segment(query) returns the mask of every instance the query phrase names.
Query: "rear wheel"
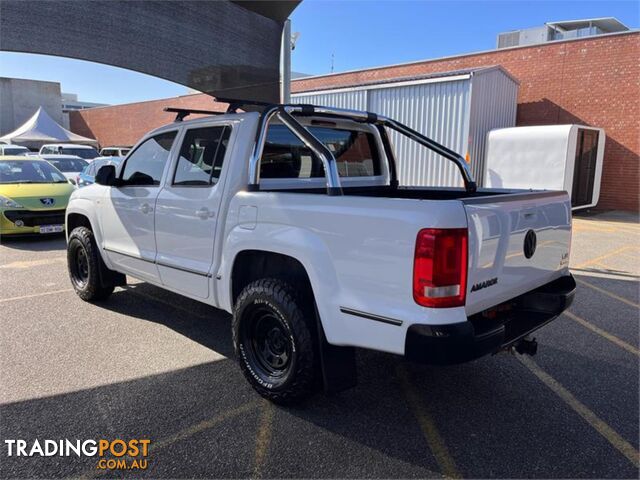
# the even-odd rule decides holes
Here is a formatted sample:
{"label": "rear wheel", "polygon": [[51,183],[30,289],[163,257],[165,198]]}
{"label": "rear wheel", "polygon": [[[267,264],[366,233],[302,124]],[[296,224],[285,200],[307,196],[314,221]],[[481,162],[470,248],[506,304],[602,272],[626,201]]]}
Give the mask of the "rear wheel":
{"label": "rear wheel", "polygon": [[239,295],[234,309],[233,324],[233,334],[234,346],[241,369],[253,388],[262,396],[276,403],[294,403],[312,395],[316,389],[319,370],[314,326],[315,318],[296,295],[292,287],[283,281],[276,279],[263,279],[251,283]]}
{"label": "rear wheel", "polygon": [[73,287],[79,297],[86,301],[96,301],[105,299],[115,290],[113,285],[103,285],[100,276],[100,268],[106,269],[98,252],[92,230],[85,227],[77,227],[70,233],[67,249],[67,259],[69,276]]}

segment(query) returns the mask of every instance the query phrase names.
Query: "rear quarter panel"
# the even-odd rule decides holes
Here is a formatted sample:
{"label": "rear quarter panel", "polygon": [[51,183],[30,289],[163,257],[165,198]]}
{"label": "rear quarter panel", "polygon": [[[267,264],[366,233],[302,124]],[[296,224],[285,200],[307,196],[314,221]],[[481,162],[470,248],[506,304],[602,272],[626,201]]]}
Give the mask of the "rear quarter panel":
{"label": "rear quarter panel", "polygon": [[[422,228],[466,228],[466,218],[460,201],[430,201],[275,192],[239,192],[232,200],[226,222],[224,244],[224,258],[220,271],[221,278],[218,296],[224,309],[231,310],[230,274],[235,256],[241,251],[251,249],[273,251],[291,256],[301,261],[309,276],[328,342],[338,345],[352,345],[403,354],[406,329],[413,323],[445,324],[466,321],[464,308],[428,309],[415,304],[412,293],[413,259],[417,233]],[[400,320],[402,325],[392,325],[343,313],[341,307]]]}

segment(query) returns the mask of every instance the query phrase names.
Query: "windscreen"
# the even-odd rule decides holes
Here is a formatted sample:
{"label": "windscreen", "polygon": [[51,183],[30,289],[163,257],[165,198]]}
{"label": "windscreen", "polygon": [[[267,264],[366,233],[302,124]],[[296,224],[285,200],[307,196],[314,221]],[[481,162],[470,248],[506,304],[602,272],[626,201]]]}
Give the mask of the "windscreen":
{"label": "windscreen", "polygon": [[25,155],[30,152],[27,148],[21,147],[4,147],[3,150],[3,154],[6,155]]}
{"label": "windscreen", "polygon": [[80,159],[49,159],[49,163],[53,164],[57,169],[63,172],[80,172],[88,165],[87,161]]}
{"label": "windscreen", "polygon": [[67,183],[67,180],[61,172],[47,162],[42,160],[35,160],[31,161],[25,160],[19,160],[13,161],[8,160],[4,161],[0,161],[0,184],[33,183]]}
{"label": "windscreen", "polygon": [[[324,168],[321,160],[300,140],[285,125],[269,125],[261,162],[260,178],[317,178],[325,176]],[[374,137],[371,133],[359,130],[340,129],[335,127],[311,126],[306,128],[327,147],[334,155],[340,177],[364,177],[377,176],[381,174],[380,161]]]}
{"label": "windscreen", "polygon": [[95,149],[91,148],[83,148],[63,147],[59,153],[67,155],[74,155],[84,159],[93,159],[99,156],[99,153]]}

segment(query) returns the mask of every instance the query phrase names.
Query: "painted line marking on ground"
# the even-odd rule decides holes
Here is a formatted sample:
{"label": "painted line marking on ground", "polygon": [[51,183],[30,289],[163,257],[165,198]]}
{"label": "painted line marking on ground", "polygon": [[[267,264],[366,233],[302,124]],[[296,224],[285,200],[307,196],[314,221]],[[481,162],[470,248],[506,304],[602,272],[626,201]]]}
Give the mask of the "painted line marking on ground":
{"label": "painted line marking on ground", "polygon": [[615,294],[607,290],[592,284],[584,280],[580,279],[575,279],[578,283],[610,297],[617,300],[622,302],[628,305],[636,308],[640,308],[640,304],[634,302],[622,297]]}
{"label": "painted line marking on ground", "polygon": [[584,268],[577,268],[571,267],[570,270],[579,274],[584,274],[585,276],[624,281],[629,281],[636,282],[640,281],[640,276],[617,271],[606,267],[593,268],[601,264],[596,264],[592,266]]}
{"label": "painted line marking on ground", "polygon": [[4,299],[0,299],[0,303],[4,303],[32,298],[68,292],[72,292],[73,291],[72,287],[67,289],[57,290],[53,291],[36,293],[22,296],[6,298]]}
{"label": "painted line marking on ground", "polygon": [[253,410],[259,406],[260,401],[256,400],[227,411],[210,419],[198,423],[183,430],[182,430],[171,436],[158,442],[153,442],[150,446],[150,451],[152,451],[169,446],[179,441],[184,440],[196,434],[214,427],[222,422]]}
{"label": "painted line marking on ground", "polygon": [[[594,264],[595,267],[600,267],[601,271],[612,275],[616,275],[624,277],[630,277],[636,280],[640,280],[640,275],[635,274],[626,270],[619,270],[615,268],[610,265],[605,264],[604,262]],[[628,255],[625,253],[621,253],[616,257],[624,256]]]}
{"label": "painted line marking on ground", "polygon": [[563,386],[528,357],[521,355],[516,358],[526,367],[540,380],[557,395],[573,410],[579,415],[593,428],[601,435],[615,448],[619,451],[636,467],[640,467],[640,453],[636,449],[605,422],[599,418],[596,414],[576,398]]}
{"label": "painted line marking on ground", "polygon": [[590,225],[578,224],[574,224],[572,227],[573,230],[578,232],[583,231],[589,231],[607,233],[614,233],[615,231],[613,228],[609,227],[603,227]]}
{"label": "painted line marking on ground", "polygon": [[[183,440],[187,439],[196,434],[212,428],[225,421],[251,411],[260,406],[260,401],[256,400],[227,411],[220,414],[210,419],[205,420],[184,429],[171,436],[156,442],[151,442],[148,449],[148,453],[161,449]],[[78,477],[81,478],[93,478],[101,476],[108,473],[112,476],[117,472],[106,469],[98,469],[95,467]],[[126,458],[133,458],[128,456]]]}
{"label": "painted line marking on ground", "polygon": [[574,268],[582,268],[589,265],[593,264],[610,257],[635,248],[632,246],[625,246],[612,251],[590,260],[582,263],[578,265],[574,266]]}
{"label": "painted line marking on ground", "polygon": [[639,356],[640,352],[638,349],[615,336],[603,330],[569,311],[566,311],[563,313],[576,322],[613,343],[619,347],[635,355]]}
{"label": "painted line marking on ground", "polygon": [[414,389],[405,366],[401,364],[397,368],[397,373],[401,386],[411,411],[418,421],[420,427],[429,447],[439,466],[443,475],[448,478],[458,479],[463,477],[459,473],[456,465],[436,427],[434,422],[424,403]]}
{"label": "painted line marking on ground", "polygon": [[268,401],[264,400],[261,411],[256,438],[254,470],[253,473],[252,478],[256,479],[262,477],[262,472],[267,456],[272,435],[273,423],[275,412],[274,406]]}
{"label": "painted line marking on ground", "polygon": [[597,231],[620,233],[640,233],[640,229],[634,225],[621,225],[618,223],[613,222],[599,221],[595,224],[592,222],[588,222],[582,221],[578,219],[573,219],[573,226],[582,229],[588,229],[592,230]]}
{"label": "painted line marking on ground", "polygon": [[[601,268],[606,271],[617,272],[620,274],[629,276],[637,278],[640,278],[640,275],[635,274],[627,270],[618,270],[616,267],[606,263],[606,262],[610,262],[613,260],[620,260],[620,257],[625,257],[629,255],[627,252],[622,252],[617,254],[615,258],[610,258],[600,262],[596,263],[593,265]],[[640,258],[636,258],[636,260],[640,260]],[[622,259],[625,260],[625,264],[627,259]]]}

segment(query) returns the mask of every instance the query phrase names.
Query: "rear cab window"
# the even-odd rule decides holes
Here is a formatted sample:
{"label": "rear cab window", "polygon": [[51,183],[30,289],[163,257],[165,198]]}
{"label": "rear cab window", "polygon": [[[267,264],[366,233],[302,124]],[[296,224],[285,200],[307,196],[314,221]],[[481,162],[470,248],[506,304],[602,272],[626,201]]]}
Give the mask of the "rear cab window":
{"label": "rear cab window", "polygon": [[[285,188],[320,187],[325,186],[325,175],[323,163],[315,154],[284,125],[275,123],[268,127],[267,136],[261,159],[260,172],[260,183],[265,187]],[[332,152],[336,160],[338,173],[344,185],[352,183],[363,184],[380,184],[385,180],[382,161],[376,136],[371,131],[355,128],[341,128],[326,121],[326,125],[311,125],[306,128]]]}
{"label": "rear cab window", "polygon": [[181,147],[172,183],[173,186],[208,186],[215,185],[220,177],[224,159],[227,149],[231,132],[231,127],[227,125],[219,125],[210,127],[194,128],[186,131]]}

